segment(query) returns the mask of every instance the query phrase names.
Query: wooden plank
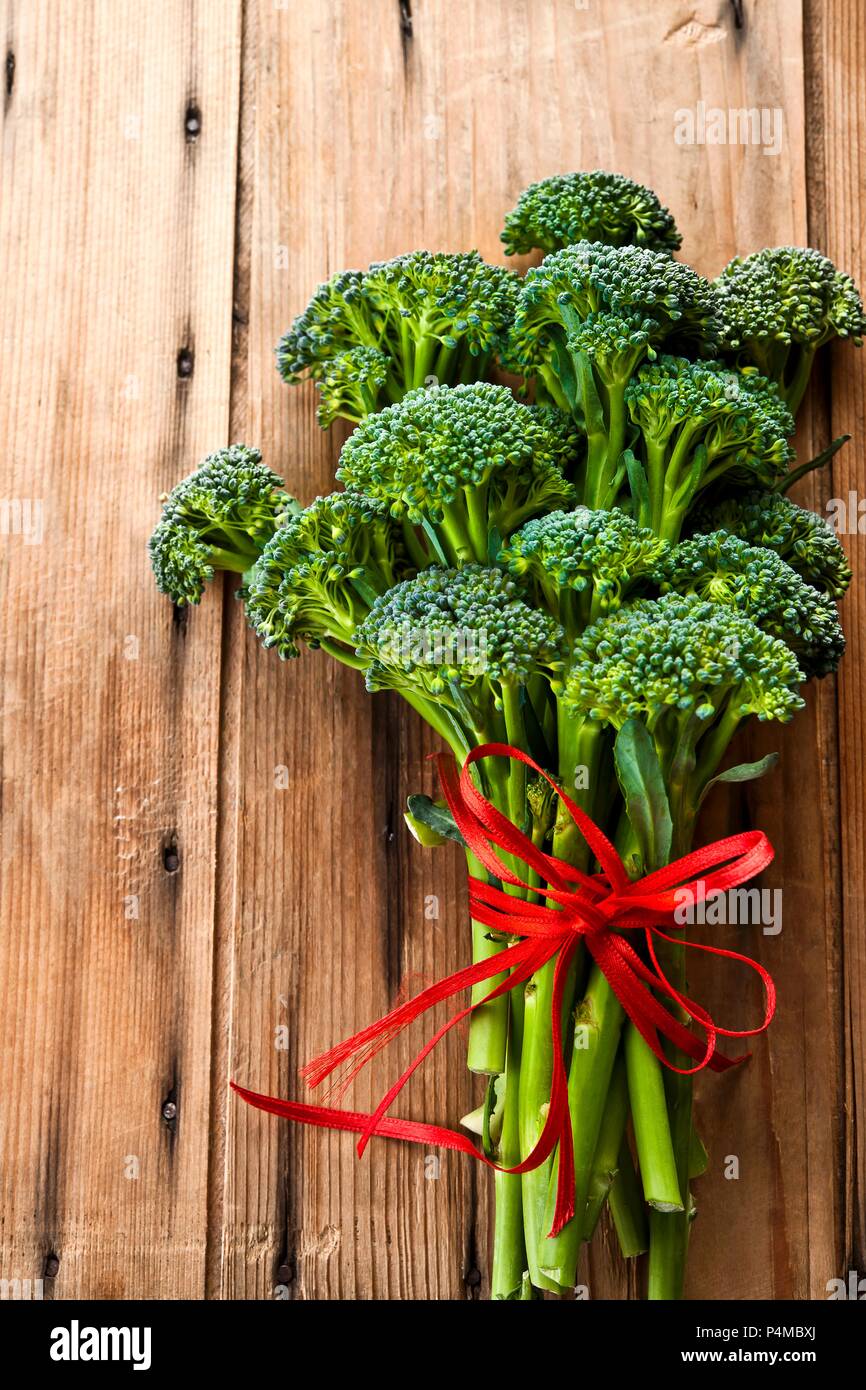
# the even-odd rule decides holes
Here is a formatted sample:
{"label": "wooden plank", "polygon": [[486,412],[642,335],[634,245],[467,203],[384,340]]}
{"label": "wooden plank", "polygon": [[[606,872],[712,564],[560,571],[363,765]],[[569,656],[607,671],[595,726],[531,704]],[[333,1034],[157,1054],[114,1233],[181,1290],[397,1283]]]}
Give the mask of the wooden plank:
{"label": "wooden plank", "polygon": [[162,491],[201,454],[227,439],[241,5],[100,2],[72,8],[35,0],[3,5],[7,52],[0,225],[5,299],[2,357],[5,491],[42,507],[43,543],[2,536],[3,787],[5,820],[0,971],[16,1013],[3,1032],[0,1125],[4,1278],[45,1278],[46,1297],[202,1297],[204,1287],[218,701],[219,602],[179,622],[154,589],[144,548]]}
{"label": "wooden plank", "polygon": [[[857,503],[861,500],[866,452],[866,362],[863,354],[842,343],[834,347],[819,384],[820,406],[826,439],[848,432],[854,437],[833,463],[832,486],[823,490],[848,504],[848,533],[842,536],[855,574],[843,611],[850,648],[839,679],[837,695],[840,797],[838,829],[841,864],[842,926],[836,987],[841,993],[842,1060],[843,1076],[836,1109],[842,1130],[842,1154],[832,1177],[839,1182],[842,1219],[837,1260],[826,1278],[847,1278],[848,1270],[866,1270],[866,1129],[862,1101],[866,1082],[866,945],[864,805],[864,745],[866,710],[860,664],[866,622],[864,541]],[[837,0],[824,6],[810,0],[807,5],[806,53],[811,135],[809,200],[812,241],[863,287],[866,282],[866,263],[862,235],[862,210],[866,193],[866,165],[862,143],[866,102],[862,77],[866,50],[866,20],[860,8]],[[823,1293],[819,1277],[815,1292]]]}
{"label": "wooden plank", "polygon": [[[251,6],[245,42],[245,99],[254,109],[242,155],[240,239],[249,263],[240,306],[243,334],[232,434],[259,443],[305,500],[330,487],[339,439],[316,432],[312,391],[283,388],[271,369],[271,347],[320,278],[416,246],[470,247],[499,259],[498,228],[523,185],[553,171],[602,165],[649,182],[673,208],[685,234],[684,255],[712,274],[735,252],[806,238],[802,41],[800,0],[745,7],[707,0],[687,9],[671,0],[653,5],[476,0],[458,7],[436,0],[355,6],[330,0],[317,6]],[[403,797],[427,776],[420,760],[430,741],[393,701],[366,698],[359,682],[314,656],[287,670],[256,652],[232,614],[226,682],[232,744],[220,811],[233,871],[220,921],[221,990],[233,1009],[224,1071],[259,1089],[298,1094],[297,1063],[383,1010],[401,986],[442,973],[465,959],[466,926],[460,865],[446,850],[428,859],[407,843],[398,818]],[[833,1037],[835,885],[829,831],[803,834],[804,803],[832,790],[832,696],[822,690],[812,713],[782,740],[789,753],[784,776],[752,803],[781,851],[777,867],[804,919],[761,946],[787,1000],[772,1040],[742,1079],[701,1083],[702,1111],[714,1159],[693,1244],[690,1294],[730,1297],[806,1294],[832,1255],[837,1218],[832,1189],[836,1143],[832,1051],[817,1074],[803,1043],[804,1019],[813,1018],[820,1037]],[[489,1257],[487,1179],[450,1158],[439,1182],[425,1182],[419,1155],[382,1146],[359,1167],[348,1139],[297,1132],[230,1105],[226,1117],[225,1188],[213,1198],[224,1214],[224,1241],[211,1288],[234,1296],[347,1297],[472,1297],[485,1292]],[[676,144],[676,113],[701,101],[722,107],[759,106],[783,113],[783,145],[776,157],[749,145]],[[456,1122],[472,1094],[456,1044],[432,1062],[402,1112]],[[621,1267],[604,1250],[590,1257],[585,1277],[594,1296],[622,1296],[627,1286]],[[720,1008],[739,1007],[740,982],[719,983],[715,975],[700,987]],[[362,1107],[407,1052],[398,1046],[388,1066],[354,1089],[354,1102]],[[744,1174],[738,1185],[724,1181],[720,1158],[736,1149]],[[424,921],[424,900],[439,897],[439,922]],[[288,788],[274,790],[278,767],[288,768]]]}

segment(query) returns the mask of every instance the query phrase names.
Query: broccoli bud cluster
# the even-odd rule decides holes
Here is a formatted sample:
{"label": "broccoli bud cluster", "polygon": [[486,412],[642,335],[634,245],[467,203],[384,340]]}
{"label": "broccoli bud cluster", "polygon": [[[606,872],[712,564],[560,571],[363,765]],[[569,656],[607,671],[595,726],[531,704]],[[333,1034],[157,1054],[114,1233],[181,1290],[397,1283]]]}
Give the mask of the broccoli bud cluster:
{"label": "broccoli bud cluster", "polygon": [[780,247],[762,250],[744,258],[737,257],[728,264],[715,282],[723,325],[722,346],[756,364],[761,371],[776,382],[793,410],[797,409],[804,395],[816,349],[834,337],[849,338],[859,347],[866,328],[863,306],[854,282],[823,255],[811,248]]}
{"label": "broccoli bud cluster", "polygon": [[652,190],[620,174],[597,170],[552,176],[529,185],[519,196],[516,206],[507,216],[501,237],[508,255],[522,254],[537,249],[549,253],[580,241],[603,243],[615,246],[630,244],[645,246],[653,250],[673,252],[679,248],[682,240],[671,215]]}
{"label": "broccoli bud cluster", "polygon": [[553,506],[570,505],[575,495],[562,470],[569,451],[578,452],[573,429],[552,414],[519,404],[506,387],[483,382],[464,386],[423,388],[409,393],[402,402],[367,418],[344,444],[337,476],[348,490],[360,492],[386,506],[392,515],[433,529],[447,563],[488,562],[492,536],[505,537],[528,517]]}
{"label": "broccoli bud cluster", "polygon": [[725,711],[739,720],[752,713],[762,720],[787,720],[803,703],[795,687],[804,679],[796,658],[787,645],[727,604],[720,605],[696,595],[669,594],[657,599],[639,599],[589,627],[578,644],[565,677],[565,700],[576,712],[584,711],[617,727],[635,715],[645,718],[652,732],[663,721],[681,723],[693,717],[707,726]]}
{"label": "broccoli bud cluster", "polygon": [[622,511],[594,511],[581,505],[569,512],[556,510],[526,523],[499,551],[499,560],[510,572],[529,582],[538,601],[557,615],[570,636],[575,636],[584,626],[621,605],[629,595],[651,583],[670,545]]}
{"label": "broccoli bud cluster", "polygon": [[798,505],[780,493],[753,490],[726,498],[707,508],[698,508],[694,516],[695,529],[704,531],[721,530],[728,531],[748,542],[775,552],[808,583],[835,599],[844,597],[852,578],[851,568],[839,539],[827,521],[820,515]]}
{"label": "broccoli bud cluster", "polygon": [[[330,638],[346,647],[348,658],[354,645],[356,629],[379,594],[389,589],[408,568],[399,537],[386,511],[372,500],[339,492],[317,500],[276,531],[246,578],[243,594],[248,622],[266,647],[275,647],[283,660],[299,655],[299,640],[315,648]],[[332,654],[341,655],[339,647]]]}
{"label": "broccoli bud cluster", "polygon": [[338,416],[356,423],[382,406],[399,401],[410,390],[433,381],[446,385],[483,379],[511,324],[519,281],[513,271],[485,263],[477,253],[438,253],[419,251],[371,265],[368,271],[344,271],[318,287],[304,311],[295,320],[277,347],[277,366],[284,380],[292,384],[311,378],[320,391],[319,422],[325,428]]}
{"label": "broccoli bud cluster", "polygon": [[692,362],[685,358],[663,355],[656,362],[643,365],[627,386],[625,397],[630,419],[640,432],[636,447],[646,484],[645,496],[638,501],[642,520],[672,541],[677,538],[686,515],[699,495],[724,476],[727,485],[760,484],[771,487],[786,475],[793,455],[788,437],[794,433],[794,420],[774,384],[753,372],[739,372],[718,361]]}
{"label": "broccoli bud cluster", "polygon": [[297,504],[284,490],[283,480],[262,463],[261,451],[238,444],[209,455],[196,470],[163,497],[163,515],[148,543],[150,559],[158,589],[178,605],[197,604],[217,569],[241,574],[252,566],[283,517],[298,509]]}
{"label": "broccoli bud cluster", "polygon": [[767,632],[783,640],[794,651],[807,675],[823,676],[836,670],[846,645],[833,602],[806,582],[773,550],[750,544],[726,531],[719,531],[706,535],[699,534],[675,547],[658,568],[661,591],[671,590],[681,594],[693,594],[717,604],[730,604]]}

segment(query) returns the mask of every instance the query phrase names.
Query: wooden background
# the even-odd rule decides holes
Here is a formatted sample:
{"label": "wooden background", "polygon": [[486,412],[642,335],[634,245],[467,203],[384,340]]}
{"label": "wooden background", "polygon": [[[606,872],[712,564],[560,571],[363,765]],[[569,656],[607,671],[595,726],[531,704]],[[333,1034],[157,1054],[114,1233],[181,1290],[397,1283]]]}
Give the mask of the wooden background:
{"label": "wooden background", "polygon": [[[499,253],[498,228],[523,185],[547,173],[602,165],[656,187],[685,232],[683,254],[705,273],[764,244],[812,242],[864,282],[863,209],[866,22],[859,0],[382,0],[6,0],[2,171],[2,497],[42,505],[43,543],[2,535],[3,795],[0,1278],[43,1278],[46,1298],[480,1298],[488,1286],[490,1187],[486,1174],[453,1154],[429,1177],[422,1151],[378,1144],[359,1165],[349,1138],[295,1130],[231,1101],[229,1076],[260,1090],[299,1095],[298,1063],[466,957],[463,870],[457,852],[422,853],[401,826],[405,793],[429,785],[429,737],[394,698],[366,696],[356,676],[312,655],[288,667],[257,649],[227,586],[181,617],[154,591],[144,549],[161,493],[208,451],[235,439],[257,444],[305,501],[328,489],[341,437],[318,432],[312,390],[283,387],[273,369],[272,346],[322,277],[418,246]],[[713,1165],[700,1184],[689,1281],[691,1297],[826,1298],[826,1280],[866,1269],[864,822],[864,542],[846,538],[856,577],[844,611],[851,647],[839,682],[824,681],[793,728],[752,739],[748,749],[782,748],[782,769],[734,804],[717,806],[709,831],[744,813],[768,830],[779,852],[768,886],[785,885],[784,931],[752,941],[781,986],[780,1015],[746,1071],[699,1082],[699,1112]],[[847,430],[858,436],[806,499],[848,495],[863,474],[865,354],[831,352],[808,399],[802,449]],[[782,110],[783,149],[675,144],[674,111],[696,104]],[[402,1113],[453,1123],[478,1100],[455,1038],[414,1082]],[[581,1272],[593,1298],[634,1293],[606,1232]],[[724,971],[695,983],[722,1016],[745,1018],[758,1001]],[[353,1093],[360,1109],[386,1077],[381,1067]],[[739,1180],[724,1179],[725,1156],[739,1156]]]}

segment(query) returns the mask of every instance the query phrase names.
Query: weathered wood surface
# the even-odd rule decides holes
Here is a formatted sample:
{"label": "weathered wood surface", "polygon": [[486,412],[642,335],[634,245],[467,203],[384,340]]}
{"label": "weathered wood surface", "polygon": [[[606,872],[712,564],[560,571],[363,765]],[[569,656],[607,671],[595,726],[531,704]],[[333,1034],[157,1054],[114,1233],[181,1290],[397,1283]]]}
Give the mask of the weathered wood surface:
{"label": "weathered wood surface", "polygon": [[[272,345],[322,277],[417,246],[471,248],[498,259],[501,218],[524,184],[549,172],[602,165],[655,186],[685,231],[684,256],[712,274],[735,252],[811,238],[862,281],[863,22],[854,3],[789,0],[656,0],[531,0],[271,0],[63,6],[56,0],[9,1],[0,226],[5,275],[2,356],[4,497],[43,503],[43,544],[2,536],[3,614],[3,1048],[0,1142],[2,1278],[41,1278],[54,1297],[472,1298],[486,1293],[490,1212],[488,1176],[454,1156],[442,1156],[437,1177],[421,1152],[381,1144],[358,1164],[350,1139],[294,1130],[231,1102],[227,1079],[290,1095],[300,1061],[466,958],[463,870],[457,854],[426,855],[405,836],[400,813],[406,792],[430,787],[430,737],[402,707],[316,655],[287,668],[257,649],[226,586],[178,624],[150,584],[144,548],[161,490],[230,438],[258,443],[304,501],[329,489],[341,435],[317,430],[312,391],[284,388],[272,368]],[[781,1014],[744,1074],[700,1081],[698,1107],[713,1166],[699,1184],[689,1283],[691,1297],[826,1297],[826,1280],[864,1267],[864,1061],[863,552],[858,535],[847,537],[856,579],[844,610],[851,648],[843,677],[814,691],[808,712],[779,738],[750,736],[749,748],[781,747],[782,770],[707,820],[714,831],[745,811],[768,830],[779,852],[766,886],[784,886],[784,931],[755,941],[780,986]],[[859,436],[834,467],[833,494],[857,488],[863,461],[863,357],[833,352],[810,398],[802,448],[846,430]],[[675,112],[698,104],[782,112],[782,148],[675,143]],[[402,1112],[453,1123],[478,1100],[455,1037],[413,1082]],[[698,989],[736,1023],[758,1002],[737,978],[694,970]],[[593,1297],[625,1297],[630,1283],[607,1238],[581,1272]],[[387,1075],[379,1063],[353,1093],[362,1108]],[[724,1178],[725,1156],[739,1158],[739,1180]],[[826,480],[803,495],[820,504]]]}

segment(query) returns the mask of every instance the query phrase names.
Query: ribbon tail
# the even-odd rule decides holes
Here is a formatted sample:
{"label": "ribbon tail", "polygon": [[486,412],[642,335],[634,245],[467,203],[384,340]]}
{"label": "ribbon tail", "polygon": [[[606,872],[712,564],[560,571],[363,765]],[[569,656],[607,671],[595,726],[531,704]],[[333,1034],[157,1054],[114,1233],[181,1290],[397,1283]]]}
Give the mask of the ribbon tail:
{"label": "ribbon tail", "polygon": [[302,1067],[300,1074],[313,1089],[344,1062],[352,1063],[351,1072],[341,1081],[340,1090],[344,1089],[359,1071],[384,1047],[418,1017],[439,1003],[468,988],[516,967],[524,960],[538,953],[539,947],[536,942],[522,941],[505,950],[456,972],[426,989],[412,999],[400,1005],[375,1022],[316,1057]]}

